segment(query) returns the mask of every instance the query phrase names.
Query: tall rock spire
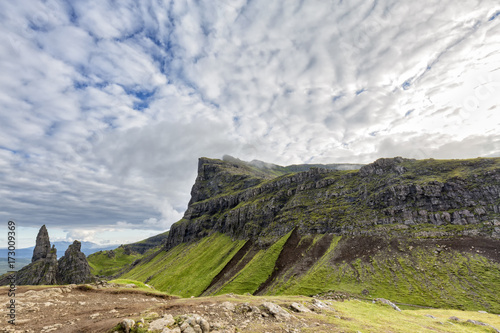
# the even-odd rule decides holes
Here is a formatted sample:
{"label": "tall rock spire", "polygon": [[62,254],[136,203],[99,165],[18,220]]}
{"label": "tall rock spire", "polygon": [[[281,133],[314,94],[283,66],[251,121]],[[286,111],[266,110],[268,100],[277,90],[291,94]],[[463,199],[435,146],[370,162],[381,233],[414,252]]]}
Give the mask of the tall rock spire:
{"label": "tall rock spire", "polygon": [[33,252],[32,262],[34,262],[40,259],[45,258],[46,258],[50,250],[50,242],[48,233],[45,225],[43,225],[39,231],[39,232],[36,239],[36,245]]}

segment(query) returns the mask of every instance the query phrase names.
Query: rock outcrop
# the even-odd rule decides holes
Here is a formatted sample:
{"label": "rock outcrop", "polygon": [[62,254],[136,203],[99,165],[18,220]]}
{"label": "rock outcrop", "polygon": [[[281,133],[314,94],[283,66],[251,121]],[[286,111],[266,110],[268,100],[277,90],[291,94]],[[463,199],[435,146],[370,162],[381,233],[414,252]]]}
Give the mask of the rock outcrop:
{"label": "rock outcrop", "polygon": [[[57,251],[54,245],[50,249],[50,242],[48,232],[44,224],[37,235],[36,245],[33,252],[32,263],[24,267],[16,273],[16,285],[43,285],[66,284],[75,284],[89,282],[92,278],[87,260],[84,254],[80,251],[81,247],[81,243],[77,241],[70,245],[61,259],[57,260]],[[5,285],[10,283],[7,275],[0,277],[0,285]]]}
{"label": "rock outcrop", "polygon": [[39,232],[36,239],[36,245],[34,249],[32,258],[32,262],[34,262],[40,259],[46,258],[50,251],[50,242],[48,233],[45,225],[43,225],[39,231]]}
{"label": "rock outcrop", "polygon": [[70,245],[66,251],[64,256],[58,261],[57,280],[59,284],[78,284],[88,282],[92,279],[90,268],[85,255],[81,251],[81,244],[79,241],[75,240],[72,245]]}

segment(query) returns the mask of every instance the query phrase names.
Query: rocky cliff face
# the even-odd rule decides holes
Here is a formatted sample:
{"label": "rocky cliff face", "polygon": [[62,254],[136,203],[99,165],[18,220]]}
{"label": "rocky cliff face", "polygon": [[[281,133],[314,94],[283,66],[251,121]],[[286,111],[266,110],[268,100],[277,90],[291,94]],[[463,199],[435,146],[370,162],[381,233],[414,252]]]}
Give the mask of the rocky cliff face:
{"label": "rocky cliff face", "polygon": [[91,280],[92,276],[90,272],[90,268],[85,255],[81,251],[81,244],[79,241],[75,240],[73,244],[69,246],[64,255],[58,262],[57,278],[58,284],[71,284],[73,283],[78,284],[87,282]]}
{"label": "rocky cliff face", "polygon": [[[66,284],[76,284],[90,281],[92,278],[87,260],[84,254],[80,251],[81,247],[81,243],[77,241],[70,245],[63,256],[58,262],[57,257],[57,251],[54,245],[50,249],[50,242],[48,232],[44,224],[37,235],[36,245],[33,254],[32,263],[24,267],[16,273],[16,283],[19,285],[43,285]],[[0,285],[8,284],[9,281],[5,276],[0,278]]]}
{"label": "rocky cliff face", "polygon": [[378,160],[357,170],[333,170],[326,168],[313,168],[300,172],[291,172],[287,167],[260,169],[255,165],[241,162],[214,160],[203,158],[199,160],[198,176],[192,190],[192,198],[183,219],[172,226],[166,244],[167,250],[181,243],[200,239],[216,231],[227,234],[236,239],[251,239],[264,246],[271,243],[295,228],[302,234],[368,235],[409,234],[420,237],[473,236],[500,238],[500,158],[464,160],[412,160],[398,157]]}

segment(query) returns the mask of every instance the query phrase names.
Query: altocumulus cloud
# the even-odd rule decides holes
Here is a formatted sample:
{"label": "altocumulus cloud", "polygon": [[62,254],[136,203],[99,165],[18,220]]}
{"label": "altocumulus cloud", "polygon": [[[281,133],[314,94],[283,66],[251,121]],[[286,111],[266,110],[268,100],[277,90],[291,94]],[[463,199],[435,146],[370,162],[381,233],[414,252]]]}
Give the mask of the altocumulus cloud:
{"label": "altocumulus cloud", "polygon": [[[500,156],[500,100],[500,7],[495,0],[437,1],[293,1],[229,0],[215,1],[27,1],[2,1],[0,10],[0,218],[15,219],[27,227],[38,227],[43,223],[66,232],[69,240],[76,237],[105,242],[97,236],[103,232],[114,241],[136,240],[163,231],[180,218],[188,203],[190,187],[196,177],[197,157],[230,154],[246,159],[256,158],[280,164],[312,162],[369,162],[377,158],[399,155],[417,158],[463,158],[481,156]],[[135,239],[124,239],[119,230],[140,230]]]}

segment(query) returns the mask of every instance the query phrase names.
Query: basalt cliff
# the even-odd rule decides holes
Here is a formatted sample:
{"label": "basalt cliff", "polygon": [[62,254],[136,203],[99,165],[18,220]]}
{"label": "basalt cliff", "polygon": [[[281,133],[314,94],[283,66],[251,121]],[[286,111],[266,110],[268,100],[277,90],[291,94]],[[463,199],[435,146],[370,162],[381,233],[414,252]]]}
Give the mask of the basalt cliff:
{"label": "basalt cliff", "polygon": [[294,229],[300,234],[330,234],[351,236],[376,236],[391,233],[404,234],[408,230],[412,232],[412,236],[427,237],[442,237],[454,235],[500,239],[500,159],[457,160],[453,161],[419,160],[398,158],[380,159],[357,170],[338,171],[332,169],[332,165],[310,167],[304,171],[296,172],[270,165],[266,168],[257,168],[237,160],[222,161],[203,158],[199,159],[198,176],[191,192],[192,198],[183,219],[171,227],[167,243],[167,250],[182,243],[200,239],[216,231],[237,239],[251,239],[264,244],[271,243]]}
{"label": "basalt cliff", "polygon": [[381,159],[367,165],[297,165],[284,167],[257,161],[246,162],[230,157],[221,160],[205,158],[199,160],[198,175],[191,193],[191,200],[183,218],[172,226],[163,245],[145,254],[120,273],[122,277],[142,281],[173,294],[184,296],[213,295],[228,293],[262,295],[332,295],[339,298],[348,295],[370,299],[380,297],[413,305],[485,310],[500,313],[498,294],[500,287],[500,158],[482,158],[467,160],[415,160],[398,157]]}

